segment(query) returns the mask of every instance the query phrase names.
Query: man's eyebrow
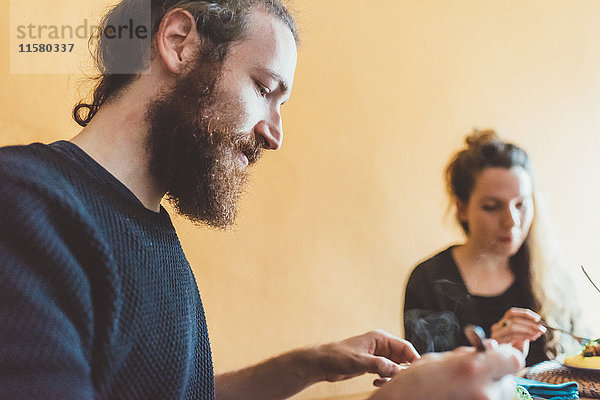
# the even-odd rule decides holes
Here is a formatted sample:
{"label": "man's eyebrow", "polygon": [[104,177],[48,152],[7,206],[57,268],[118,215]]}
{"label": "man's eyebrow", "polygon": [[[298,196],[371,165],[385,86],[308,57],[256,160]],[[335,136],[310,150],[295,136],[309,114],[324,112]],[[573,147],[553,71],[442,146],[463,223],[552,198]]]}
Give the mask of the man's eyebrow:
{"label": "man's eyebrow", "polygon": [[271,69],[266,69],[265,71],[267,75],[268,75],[279,83],[279,88],[282,93],[287,93],[289,90],[289,86],[281,76],[274,71],[270,70]]}

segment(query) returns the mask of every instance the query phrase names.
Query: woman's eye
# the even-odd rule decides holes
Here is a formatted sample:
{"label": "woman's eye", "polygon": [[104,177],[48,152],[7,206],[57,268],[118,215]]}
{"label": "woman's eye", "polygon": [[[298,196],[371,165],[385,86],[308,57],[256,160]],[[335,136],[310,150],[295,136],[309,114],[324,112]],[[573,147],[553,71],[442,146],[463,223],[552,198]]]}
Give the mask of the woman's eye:
{"label": "woman's eye", "polygon": [[498,208],[494,205],[483,205],[482,208],[485,211],[494,211]]}

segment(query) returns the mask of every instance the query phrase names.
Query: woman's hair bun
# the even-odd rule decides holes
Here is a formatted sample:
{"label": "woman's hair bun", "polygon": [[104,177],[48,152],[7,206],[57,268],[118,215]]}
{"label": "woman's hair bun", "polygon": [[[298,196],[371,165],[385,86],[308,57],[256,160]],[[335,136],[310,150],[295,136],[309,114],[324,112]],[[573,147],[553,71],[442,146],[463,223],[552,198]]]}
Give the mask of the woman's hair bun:
{"label": "woman's hair bun", "polygon": [[474,129],[471,134],[466,137],[465,141],[468,147],[480,147],[486,144],[500,141],[499,137],[495,131],[490,129],[482,130]]}

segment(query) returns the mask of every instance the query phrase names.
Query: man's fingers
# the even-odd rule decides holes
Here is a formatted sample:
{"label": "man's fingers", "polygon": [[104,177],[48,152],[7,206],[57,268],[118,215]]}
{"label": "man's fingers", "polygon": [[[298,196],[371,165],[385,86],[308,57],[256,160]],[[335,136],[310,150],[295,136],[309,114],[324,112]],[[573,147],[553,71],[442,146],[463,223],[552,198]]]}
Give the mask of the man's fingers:
{"label": "man's fingers", "polygon": [[373,381],[373,385],[377,387],[382,387],[392,379],[390,378],[378,378]]}
{"label": "man's fingers", "polygon": [[[524,364],[524,358],[521,352],[506,343],[493,348],[490,344],[485,352],[476,352],[471,348],[465,348],[469,351],[459,351],[463,348],[459,348],[447,354],[451,356],[446,359],[444,368],[452,370],[455,375],[458,379],[476,380],[489,379],[496,381],[508,374],[513,374],[519,371]],[[415,362],[415,367],[419,364]]]}
{"label": "man's fingers", "polygon": [[365,368],[366,372],[377,374],[383,378],[392,377],[401,370],[401,367],[396,363],[384,357],[378,356],[365,356]]}
{"label": "man's fingers", "polygon": [[485,363],[490,370],[492,379],[498,380],[509,374],[513,374],[519,371],[524,365],[524,357],[518,350],[509,345],[500,345],[496,350],[485,353]]}
{"label": "man's fingers", "polygon": [[420,358],[419,354],[410,342],[383,331],[375,331],[374,333],[376,336],[374,355],[385,357],[397,363],[414,362]]}
{"label": "man's fingers", "polygon": [[383,378],[394,376],[401,368],[399,364],[410,363],[419,359],[419,355],[411,343],[405,340],[401,339],[386,332],[377,330],[373,331],[338,342],[318,346],[319,360],[320,367],[326,380],[334,381],[369,373],[377,374]]}
{"label": "man's fingers", "polygon": [[[510,375],[518,372],[524,361],[523,357],[520,352],[509,345],[502,345],[494,348],[493,342],[486,342],[487,351],[483,352],[476,352],[472,347],[465,347],[444,353],[427,354],[420,360],[412,365],[405,371],[399,373],[388,383],[375,393],[374,399],[386,399],[410,397],[416,399],[450,398],[455,399],[479,399],[498,400],[507,398],[512,390],[503,384],[510,381]],[[375,385],[383,384],[383,380],[376,380]]]}

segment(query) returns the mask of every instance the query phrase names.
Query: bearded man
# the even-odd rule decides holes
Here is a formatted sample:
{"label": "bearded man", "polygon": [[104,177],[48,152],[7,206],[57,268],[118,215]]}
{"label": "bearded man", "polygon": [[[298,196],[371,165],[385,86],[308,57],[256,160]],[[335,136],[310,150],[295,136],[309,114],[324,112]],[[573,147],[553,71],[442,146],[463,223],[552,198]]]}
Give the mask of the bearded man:
{"label": "bearded man", "polygon": [[[122,46],[106,34],[99,37],[97,58],[101,74],[91,102],[77,104],[73,116],[84,128],[70,141],[0,148],[0,227],[0,399],[286,399],[315,382],[341,380],[369,372],[381,375],[373,399],[502,398],[506,384],[502,378],[518,369],[523,360],[510,346],[495,348],[491,342],[484,353],[466,349],[420,358],[410,343],[379,330],[338,342],[295,350],[247,368],[214,376],[207,326],[197,286],[170,219],[161,202],[165,194],[178,212],[194,221],[225,228],[234,222],[237,202],[248,180],[248,167],[258,160],[264,149],[277,150],[283,137],[280,107],[290,96],[296,64],[298,36],[292,17],[278,0],[152,1],[151,48]],[[140,0],[122,0],[103,20],[104,29],[135,17],[146,4]],[[124,65],[135,70],[130,74],[111,73]],[[402,373],[399,363],[415,363]]]}

